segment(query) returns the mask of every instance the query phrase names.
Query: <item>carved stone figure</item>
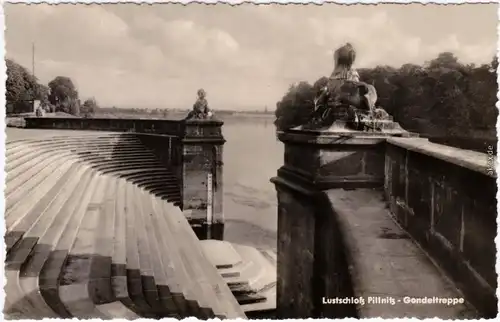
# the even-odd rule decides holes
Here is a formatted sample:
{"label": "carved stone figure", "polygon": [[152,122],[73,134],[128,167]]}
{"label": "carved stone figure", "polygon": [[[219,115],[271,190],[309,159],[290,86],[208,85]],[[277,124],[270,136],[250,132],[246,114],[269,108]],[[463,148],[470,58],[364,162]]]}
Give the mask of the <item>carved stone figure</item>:
{"label": "carved stone figure", "polygon": [[191,119],[208,119],[212,117],[213,115],[212,111],[209,109],[207,100],[206,99],[206,93],[203,89],[199,89],[197,93],[198,97],[198,98],[193,106],[193,110],[189,112],[186,118],[186,120]]}
{"label": "carved stone figure", "polygon": [[310,129],[331,126],[335,120],[342,120],[351,128],[357,130],[361,130],[365,129],[365,125],[373,116],[377,99],[377,93],[374,86],[361,81],[357,72],[352,66],[356,57],[356,53],[352,45],[348,43],[335,51],[334,55],[335,63],[335,67],[326,85],[315,98],[315,108],[310,122],[303,126]]}
{"label": "carved stone figure", "polygon": [[38,107],[35,112],[35,116],[38,117],[44,117],[44,110],[40,107]]}

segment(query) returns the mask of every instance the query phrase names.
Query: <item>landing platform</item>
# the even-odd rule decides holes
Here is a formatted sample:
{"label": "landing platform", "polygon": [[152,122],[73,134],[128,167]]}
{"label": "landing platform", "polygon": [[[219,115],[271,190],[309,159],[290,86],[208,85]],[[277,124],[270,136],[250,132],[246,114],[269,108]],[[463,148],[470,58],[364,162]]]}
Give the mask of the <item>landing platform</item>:
{"label": "landing platform", "polygon": [[356,296],[362,297],[366,300],[370,297],[387,300],[394,299],[394,303],[383,304],[366,302],[364,306],[359,304],[358,309],[361,318],[372,318],[376,317],[389,318],[428,318],[457,319],[478,318],[477,313],[473,307],[466,303],[459,303],[455,305],[439,304],[420,304],[404,303],[410,299],[424,298],[451,299],[459,299],[463,297],[457,289],[404,230],[399,227],[393,219],[383,199],[381,191],[369,189],[361,189],[348,191],[341,189],[333,189],[326,191],[332,207],[337,215],[347,246],[351,251],[348,255],[352,269],[353,282]]}

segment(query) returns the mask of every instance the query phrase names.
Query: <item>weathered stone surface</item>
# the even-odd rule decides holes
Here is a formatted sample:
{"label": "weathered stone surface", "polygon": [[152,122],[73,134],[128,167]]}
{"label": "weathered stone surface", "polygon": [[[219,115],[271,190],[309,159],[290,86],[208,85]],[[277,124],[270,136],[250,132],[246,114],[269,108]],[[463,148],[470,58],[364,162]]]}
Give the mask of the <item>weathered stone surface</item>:
{"label": "weathered stone surface", "polygon": [[[354,191],[347,191],[339,189],[332,189],[327,192],[328,198],[345,241],[345,248],[350,252],[347,256],[356,296],[360,296],[366,300],[365,304],[357,307],[361,317],[399,318],[403,317],[452,319],[457,318],[472,318],[477,317],[477,312],[468,304],[449,305],[443,304],[413,305],[404,303],[404,297],[415,297],[461,298],[456,288],[447,279],[443,278],[440,272],[429,260],[426,255],[392,219],[379,190],[361,189]],[[369,302],[370,297],[387,301],[392,298],[393,303],[383,303]]]}
{"label": "weathered stone surface", "polygon": [[[167,183],[177,181],[163,163],[169,157],[159,158],[133,134],[92,135],[60,137],[43,140],[26,140],[7,144],[6,234],[8,242],[6,263],[7,279],[5,312],[29,318],[57,317],[76,318],[165,317],[236,318],[245,316],[228,286],[204,255],[198,240],[181,210],[172,203],[172,195],[180,201],[178,186],[173,189]],[[142,137],[142,142],[147,141],[155,148],[155,139]]]}
{"label": "weathered stone surface", "polygon": [[[188,217],[200,239],[210,238],[223,240],[223,224],[224,220],[223,211],[223,148],[224,140],[221,134],[219,124],[218,128],[210,132],[207,126],[202,134],[207,136],[199,137],[194,140],[188,139],[183,139],[183,153],[182,157],[183,163],[183,209]],[[211,190],[211,207],[212,219],[207,218],[209,203],[209,190]],[[209,175],[211,175],[211,181],[212,187],[208,188],[209,180]],[[200,134],[194,132],[188,135]],[[204,231],[211,228],[210,232]],[[211,219],[210,223],[206,222]]]}
{"label": "weathered stone surface", "polygon": [[[278,313],[280,318],[295,317],[331,317],[362,316],[408,317],[405,306],[372,305],[361,308],[354,305],[321,305],[322,297],[374,296],[387,295],[400,297],[405,295],[426,296],[426,292],[436,296],[458,296],[457,285],[465,294],[466,298],[479,312],[458,308],[445,308],[434,305],[427,308],[420,306],[410,309],[414,317],[491,317],[496,315],[496,300],[493,293],[496,286],[494,237],[496,232],[495,179],[486,172],[486,157],[466,151],[460,160],[460,150],[452,151],[448,147],[432,146],[424,139],[391,137],[391,133],[380,134],[322,132],[291,130],[277,135],[285,144],[285,165],[278,170],[278,176],[272,179],[276,186],[278,197]],[[361,196],[350,205],[339,207],[359,191],[343,191],[335,188],[362,188],[371,179],[384,189],[365,196],[378,205],[374,211]],[[425,254],[409,238],[408,232],[435,259],[456,284],[451,286],[425,259]],[[321,190],[340,196],[328,205]],[[386,257],[382,259],[371,257],[371,250]],[[406,231],[402,231],[392,222],[391,215]],[[420,275],[411,271],[419,267],[424,269]],[[384,206],[382,195],[389,204]],[[418,289],[423,284],[431,286]]]}
{"label": "weathered stone surface", "polygon": [[348,187],[353,188],[371,186],[383,186],[385,151],[384,142],[388,135],[359,132],[355,133],[321,132],[305,131],[301,132],[293,131],[280,133],[277,137],[285,143],[285,163],[283,167],[308,181],[315,182],[321,190],[336,187]]}
{"label": "weathered stone surface", "polygon": [[57,118],[45,117],[41,118],[35,117],[25,117],[26,128],[41,129],[60,129],[83,130],[103,131],[126,132],[163,134],[183,137],[184,124],[178,121],[159,119],[124,119],[114,118],[110,119],[102,118]]}
{"label": "weathered stone surface", "polygon": [[386,164],[386,178],[385,193],[395,216],[400,223],[438,262],[461,288],[469,300],[481,311],[488,316],[496,315],[495,290],[497,286],[495,267],[496,251],[494,239],[496,235],[496,181],[494,176],[488,175],[486,167],[486,156],[480,153],[443,146],[419,139],[390,139],[387,147]]}
{"label": "weathered stone surface", "polygon": [[[223,175],[223,145],[225,141],[222,134],[222,128],[223,122],[213,119],[207,120],[194,120],[178,121],[159,119],[113,119],[49,118],[27,117],[26,122],[26,127],[36,129],[62,129],[125,132],[134,132],[141,144],[151,150],[159,161],[177,177],[178,187],[168,188],[180,190],[181,197],[179,201],[174,201],[186,212],[199,238],[208,238],[223,239],[224,228],[222,179]],[[207,178],[209,173],[212,174],[212,223],[207,222],[208,211],[207,207],[208,195]],[[149,165],[131,154],[117,162],[141,164],[145,167]]]}
{"label": "weathered stone surface", "polygon": [[[303,199],[301,203],[296,201],[297,196],[293,196],[291,191],[281,188],[278,192],[278,244],[277,299],[278,317],[283,319],[290,318],[306,318],[314,316],[315,303],[313,286],[309,281],[313,280],[314,266],[314,227],[315,229],[314,217],[310,215],[314,210],[312,202]],[[294,283],[290,283],[293,279]]]}
{"label": "weathered stone surface", "polygon": [[225,241],[211,240],[202,240],[201,244],[208,259],[217,267],[220,274],[228,284],[231,290],[249,318],[275,313],[276,307],[276,253],[271,250],[258,249],[249,246],[237,244],[231,244]]}

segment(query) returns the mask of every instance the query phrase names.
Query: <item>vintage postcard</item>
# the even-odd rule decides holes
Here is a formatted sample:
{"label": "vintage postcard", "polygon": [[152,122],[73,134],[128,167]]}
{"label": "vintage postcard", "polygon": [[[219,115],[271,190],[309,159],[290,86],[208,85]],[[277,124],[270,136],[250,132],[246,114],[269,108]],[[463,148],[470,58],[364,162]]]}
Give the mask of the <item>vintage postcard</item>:
{"label": "vintage postcard", "polygon": [[77,318],[82,319],[197,318],[201,319],[402,318],[480,319],[498,316],[496,260],[497,210],[497,4],[436,5],[408,4],[239,5],[217,4],[38,4],[6,3],[5,10],[5,244],[5,319]]}

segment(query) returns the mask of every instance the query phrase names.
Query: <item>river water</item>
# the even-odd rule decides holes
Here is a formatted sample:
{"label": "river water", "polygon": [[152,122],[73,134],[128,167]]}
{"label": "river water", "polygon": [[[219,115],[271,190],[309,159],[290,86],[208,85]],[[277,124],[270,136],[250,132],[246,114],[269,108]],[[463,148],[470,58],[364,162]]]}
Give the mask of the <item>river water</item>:
{"label": "river water", "polygon": [[226,221],[225,232],[225,239],[229,241],[258,247],[276,249],[277,237],[277,200],[275,186],[270,182],[270,178],[276,175],[278,169],[283,163],[284,149],[283,144],[276,139],[275,128],[271,119],[250,118],[243,120],[226,120],[223,129],[223,135],[227,141],[224,147],[224,213]]}

